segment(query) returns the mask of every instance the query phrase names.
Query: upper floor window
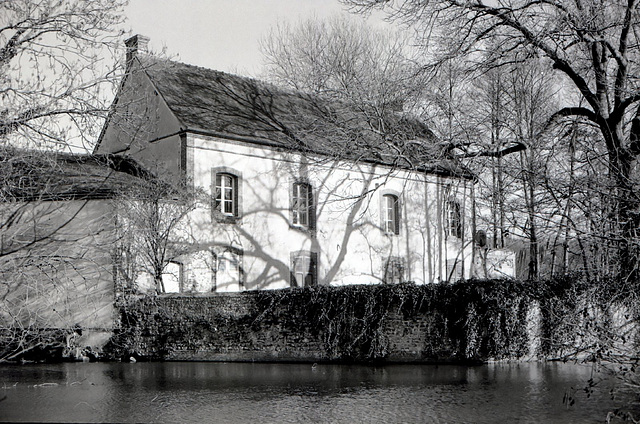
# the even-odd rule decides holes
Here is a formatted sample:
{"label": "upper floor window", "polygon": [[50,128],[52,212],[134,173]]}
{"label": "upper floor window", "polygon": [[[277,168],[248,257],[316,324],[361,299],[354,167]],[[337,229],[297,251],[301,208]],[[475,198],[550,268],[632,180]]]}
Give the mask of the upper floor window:
{"label": "upper floor window", "polygon": [[213,210],[218,219],[229,220],[233,220],[241,216],[241,178],[239,174],[227,168],[212,169],[212,186]]}
{"label": "upper floor window", "polygon": [[446,228],[445,226],[446,235],[455,237],[462,238],[462,230],[463,232],[462,224],[461,207],[459,202],[451,200],[446,202],[445,208],[446,212]]}
{"label": "upper floor window", "polygon": [[236,216],[236,195],[237,179],[234,175],[222,173],[216,175],[216,187],[215,200],[216,202],[215,209],[225,215],[232,216]]}
{"label": "upper floor window", "polygon": [[400,231],[399,202],[398,196],[394,194],[384,194],[382,197],[382,226],[385,233],[398,235]]}
{"label": "upper floor window", "polygon": [[292,185],[291,204],[291,216],[292,224],[301,227],[313,229],[314,227],[315,220],[313,204],[313,197],[312,188],[310,184],[306,182],[296,182]]}

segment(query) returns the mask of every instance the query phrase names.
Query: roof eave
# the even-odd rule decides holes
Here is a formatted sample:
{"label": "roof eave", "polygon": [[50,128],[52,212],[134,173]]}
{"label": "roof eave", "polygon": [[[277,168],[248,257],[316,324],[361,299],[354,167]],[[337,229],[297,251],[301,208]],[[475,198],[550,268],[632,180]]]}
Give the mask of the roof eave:
{"label": "roof eave", "polygon": [[[248,143],[256,145],[269,147],[277,150],[311,154],[320,156],[329,157],[326,153],[310,150],[306,151],[275,142],[271,140],[259,137],[240,136],[233,134],[205,129],[192,127],[186,128],[180,133],[189,133]],[[363,158],[359,162],[389,167],[410,171],[419,172],[438,176],[462,178],[468,180],[477,180],[476,176],[466,170],[459,173],[449,170],[420,165],[413,167],[406,167],[381,161]],[[345,158],[341,160],[349,161],[349,159]]]}

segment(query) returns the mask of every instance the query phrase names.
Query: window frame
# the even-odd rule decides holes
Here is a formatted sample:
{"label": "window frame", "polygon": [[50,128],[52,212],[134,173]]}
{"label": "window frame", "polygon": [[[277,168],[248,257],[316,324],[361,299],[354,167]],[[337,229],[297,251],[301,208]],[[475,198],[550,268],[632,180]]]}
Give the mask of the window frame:
{"label": "window frame", "polygon": [[445,263],[446,279],[445,281],[450,282],[455,282],[464,279],[464,271],[462,267],[462,262],[460,258],[457,257],[453,258],[448,258]]}
{"label": "window frame", "polygon": [[[234,223],[242,218],[242,173],[232,168],[226,167],[219,167],[211,169],[211,200],[212,220],[224,223]],[[223,211],[226,202],[230,202],[232,211],[230,213]],[[231,191],[231,199],[225,199],[224,193],[227,189]],[[231,185],[227,187],[222,183],[225,178],[230,178]],[[218,198],[218,188],[221,187],[220,198]]]}
{"label": "window frame", "polygon": [[238,272],[238,285],[241,291],[245,289],[244,260],[244,253],[243,249],[230,245],[225,246],[218,246],[211,251],[213,258],[213,277],[212,292],[218,292],[218,274],[220,266],[220,260],[224,255],[226,253],[230,253],[237,256]]}
{"label": "window frame", "polygon": [[462,240],[463,231],[462,214],[462,208],[460,202],[455,199],[448,199],[445,204],[445,235],[448,237],[454,237]]}
{"label": "window frame", "polygon": [[[309,180],[298,178],[291,182],[289,193],[290,201],[289,209],[290,213],[290,227],[307,231],[314,231],[316,228],[316,213],[314,193],[314,188]],[[301,199],[307,203],[304,207],[300,207],[300,199]],[[306,223],[301,223],[301,216],[306,217]],[[305,188],[306,193],[301,193],[301,188]]]}
{"label": "window frame", "polygon": [[[380,198],[380,210],[381,228],[383,232],[388,235],[399,235],[401,228],[401,209],[402,205],[400,193],[392,190],[382,190]],[[389,200],[393,201],[393,207],[390,207]],[[390,212],[393,216],[391,220],[389,216]]]}
{"label": "window frame", "polygon": [[384,277],[383,281],[387,284],[399,284],[404,282],[406,269],[405,264],[404,258],[397,256],[391,256],[387,258],[384,267]]}

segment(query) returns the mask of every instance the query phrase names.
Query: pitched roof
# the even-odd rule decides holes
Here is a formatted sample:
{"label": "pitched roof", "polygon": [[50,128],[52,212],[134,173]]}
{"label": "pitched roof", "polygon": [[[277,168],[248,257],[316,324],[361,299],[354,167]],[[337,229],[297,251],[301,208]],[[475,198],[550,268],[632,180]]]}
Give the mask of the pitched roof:
{"label": "pitched roof", "polygon": [[371,119],[367,109],[343,102],[327,101],[316,96],[282,89],[261,81],[146,55],[140,57],[145,71],[160,94],[185,130],[229,137],[290,150],[318,154],[335,158],[375,163],[409,169],[415,169],[432,173],[473,178],[472,174],[455,159],[446,155],[439,146],[433,133],[420,121],[397,114],[386,114],[383,119]]}
{"label": "pitched roof", "polygon": [[5,148],[0,151],[0,173],[3,177],[3,183],[0,189],[0,200],[5,201],[66,200],[81,199],[102,199],[115,197],[138,185],[142,179],[148,179],[149,175],[134,160],[111,155],[81,155]]}

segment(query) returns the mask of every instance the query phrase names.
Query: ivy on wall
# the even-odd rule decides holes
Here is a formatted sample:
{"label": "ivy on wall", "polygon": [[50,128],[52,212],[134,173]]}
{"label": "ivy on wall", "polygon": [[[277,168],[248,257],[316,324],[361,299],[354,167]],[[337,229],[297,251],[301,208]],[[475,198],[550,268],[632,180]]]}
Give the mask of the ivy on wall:
{"label": "ivy on wall", "polygon": [[[473,280],[451,284],[417,285],[409,283],[392,285],[326,286],[265,291],[253,291],[226,295],[149,297],[121,299],[119,305],[121,327],[105,351],[111,358],[132,356],[151,359],[296,360],[359,362],[407,361],[424,362],[451,361],[479,362],[491,359],[517,359],[529,356],[559,358],[593,349],[606,353],[616,342],[612,322],[612,310],[619,310],[621,287],[568,277],[545,282],[521,282],[510,280]],[[638,322],[637,303],[627,302],[629,319]]]}

